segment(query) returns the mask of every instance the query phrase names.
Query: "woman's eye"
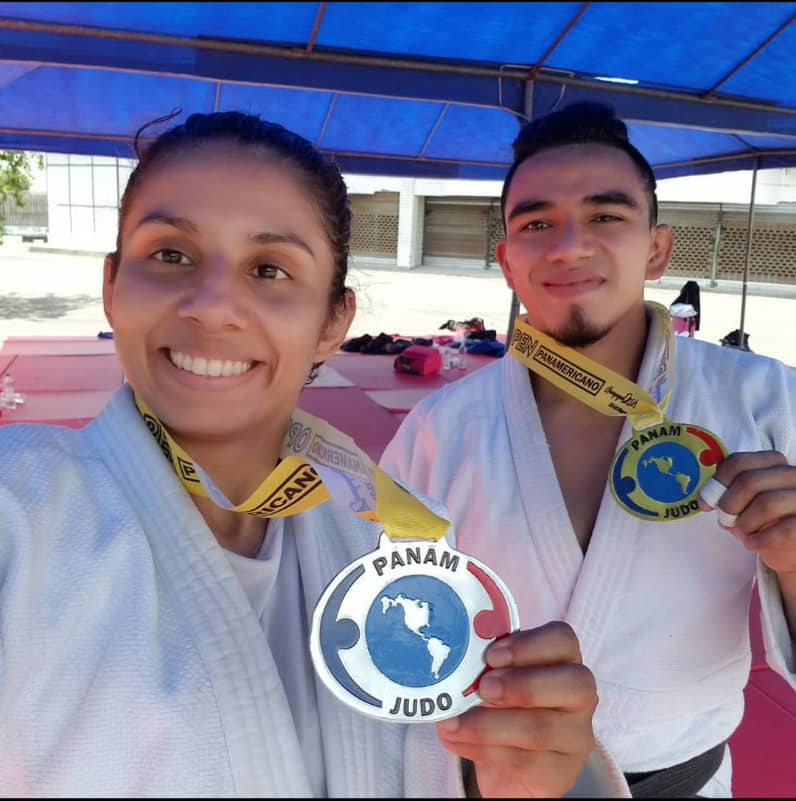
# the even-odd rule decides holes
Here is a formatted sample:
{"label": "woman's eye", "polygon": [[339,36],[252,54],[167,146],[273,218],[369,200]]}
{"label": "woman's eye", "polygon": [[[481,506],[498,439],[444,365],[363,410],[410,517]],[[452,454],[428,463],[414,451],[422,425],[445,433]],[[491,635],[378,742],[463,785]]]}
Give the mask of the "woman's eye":
{"label": "woman's eye", "polygon": [[180,250],[166,249],[161,249],[152,253],[152,258],[165,263],[172,264],[189,264],[190,260]]}
{"label": "woman's eye", "polygon": [[281,269],[274,265],[265,263],[255,266],[252,271],[256,277],[266,279],[283,279],[288,277],[286,273]]}

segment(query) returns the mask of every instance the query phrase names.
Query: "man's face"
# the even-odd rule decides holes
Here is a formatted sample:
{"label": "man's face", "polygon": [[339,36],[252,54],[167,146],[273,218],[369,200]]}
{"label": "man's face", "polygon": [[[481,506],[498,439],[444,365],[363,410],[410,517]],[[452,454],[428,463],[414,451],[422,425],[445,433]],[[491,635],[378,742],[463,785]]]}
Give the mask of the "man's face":
{"label": "man's face", "polygon": [[514,174],[505,203],[507,235],[497,244],[496,254],[509,287],[515,290],[527,313],[528,323],[574,348],[598,341],[626,318],[642,319],[644,281],[662,276],[671,254],[671,231],[665,226],[650,227],[650,209],[644,182],[629,156],[617,148],[600,144],[579,144],[546,149],[524,161]]}

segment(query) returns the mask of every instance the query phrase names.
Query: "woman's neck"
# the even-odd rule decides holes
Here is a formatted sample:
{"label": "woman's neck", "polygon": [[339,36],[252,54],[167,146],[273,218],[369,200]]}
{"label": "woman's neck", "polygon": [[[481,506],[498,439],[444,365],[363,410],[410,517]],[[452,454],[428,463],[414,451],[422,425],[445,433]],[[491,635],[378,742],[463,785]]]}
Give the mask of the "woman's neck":
{"label": "woman's neck", "polygon": [[268,520],[256,517],[245,513],[235,512],[219,507],[211,499],[191,494],[191,498],[221,547],[249,558],[255,558],[261,549],[266,536]]}
{"label": "woman's neck", "polygon": [[[179,436],[175,437],[181,447],[214,483],[231,505],[237,506],[247,501],[277,466],[281,452],[283,437],[280,433],[263,436],[262,432],[235,439],[228,437],[219,437],[215,440],[199,440]],[[266,521],[245,513],[232,511],[216,504],[209,498],[191,495],[192,499],[218,541],[224,547],[241,555],[255,557],[265,539]]]}

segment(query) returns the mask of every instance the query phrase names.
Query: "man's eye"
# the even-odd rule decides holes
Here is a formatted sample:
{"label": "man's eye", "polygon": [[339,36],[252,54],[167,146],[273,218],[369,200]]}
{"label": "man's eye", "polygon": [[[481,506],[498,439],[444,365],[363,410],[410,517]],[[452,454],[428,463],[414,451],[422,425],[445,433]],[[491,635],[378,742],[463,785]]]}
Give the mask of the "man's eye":
{"label": "man's eye", "polygon": [[256,277],[266,279],[283,279],[288,277],[284,271],[275,265],[266,263],[255,266],[252,271]]}
{"label": "man's eye", "polygon": [[152,254],[152,258],[170,264],[186,264],[190,263],[188,258],[181,251],[169,249],[160,249]]}
{"label": "man's eye", "polygon": [[616,221],[622,219],[617,216],[613,214],[605,213],[594,216],[596,217],[593,219],[597,222],[611,222]]}
{"label": "man's eye", "polygon": [[535,220],[525,225],[526,229],[536,231],[545,230],[551,226],[547,221],[541,220]]}

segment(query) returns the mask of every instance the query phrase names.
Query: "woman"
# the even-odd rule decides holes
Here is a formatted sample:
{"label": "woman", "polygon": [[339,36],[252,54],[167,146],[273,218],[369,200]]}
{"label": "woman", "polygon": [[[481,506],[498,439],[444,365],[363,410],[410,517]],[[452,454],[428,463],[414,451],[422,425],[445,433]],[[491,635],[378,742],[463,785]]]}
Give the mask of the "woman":
{"label": "woman", "polygon": [[341,704],[315,678],[307,644],[313,607],[333,575],[374,547],[384,526],[324,502],[287,517],[261,516],[263,481],[282,461],[288,426],[306,377],[339,348],[355,312],[354,295],[345,287],[350,216],[343,177],[307,141],[281,127],[238,112],[193,115],[157,138],[141,156],[122,198],[116,251],[105,259],[102,297],[127,382],[92,423],[80,432],[49,426],[6,426],[0,433],[0,790],[4,795],[323,796],[559,795],[571,788],[585,763],[608,796],[627,792],[610,761],[593,748],[591,718],[596,701],[593,676],[580,662],[577,639],[563,623],[509,635],[494,644],[479,692],[486,703],[446,721],[408,726],[371,719]]}

